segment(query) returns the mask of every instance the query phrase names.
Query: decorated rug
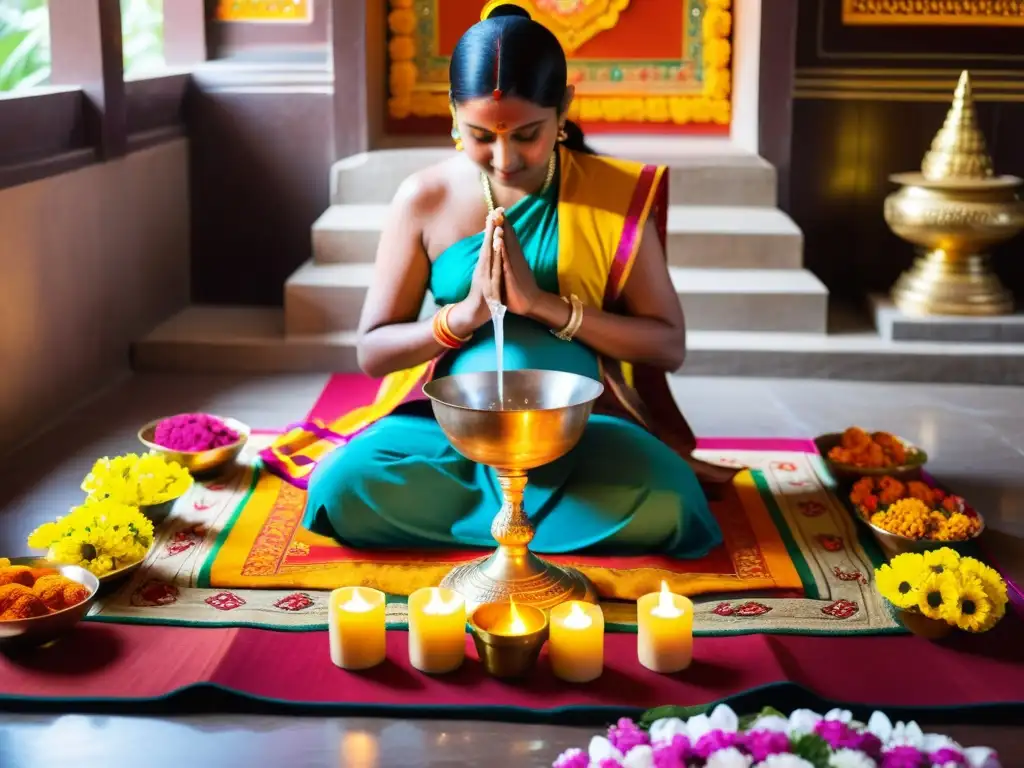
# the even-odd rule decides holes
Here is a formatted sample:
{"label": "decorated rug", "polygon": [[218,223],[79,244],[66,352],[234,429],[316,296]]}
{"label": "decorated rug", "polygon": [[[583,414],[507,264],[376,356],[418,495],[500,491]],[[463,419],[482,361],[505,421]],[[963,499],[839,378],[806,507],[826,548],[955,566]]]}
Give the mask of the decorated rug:
{"label": "decorated rug", "polygon": [[[695,596],[695,635],[722,635],[755,633],[876,634],[904,631],[871,583],[879,553],[827,486],[827,476],[811,440],[703,439],[699,453],[706,460],[749,467],[714,509],[726,537],[725,545],[700,561],[680,561],[662,557],[604,558],[569,556],[552,559],[579,567],[594,581],[602,595],[609,630],[635,632],[635,598],[658,588],[663,579],[675,590]],[[305,493],[258,469],[254,456],[273,436],[256,434],[231,474],[196,486],[179,501],[159,530],[153,549],[128,582],[99,601],[88,619],[98,621],[279,629],[306,631],[326,628],[328,589],[349,584],[372,585],[392,595],[387,609],[390,627],[405,627],[407,612],[404,595],[422,586],[435,585],[454,564],[482,555],[478,552],[433,553],[428,561],[422,553],[352,551],[300,527]]]}
{"label": "decorated rug", "polygon": [[938,644],[912,635],[877,637],[816,637],[763,634],[695,639],[693,664],[681,673],[663,675],[646,670],[637,660],[636,635],[615,632],[605,636],[604,673],[596,680],[579,686],[558,681],[551,672],[545,647],[535,668],[522,680],[507,682],[487,676],[468,637],[465,663],[453,673],[434,678],[417,672],[409,663],[408,632],[388,632],[386,662],[357,674],[341,670],[330,663],[328,632],[277,632],[246,628],[205,628],[79,623],[70,634],[49,646],[17,654],[0,654],[0,708],[12,711],[86,711],[166,714],[197,711],[274,712],[396,717],[450,717],[548,722],[580,721],[606,722],[664,704],[687,706],[725,701],[738,711],[753,712],[770,705],[785,711],[805,705],[823,711],[836,705],[858,712],[884,710],[901,719],[932,718],[945,708],[961,723],[971,720],[1020,722],[1024,714],[1024,664],[1020,663],[1021,622],[1013,613],[993,630],[981,635],[958,634]]}

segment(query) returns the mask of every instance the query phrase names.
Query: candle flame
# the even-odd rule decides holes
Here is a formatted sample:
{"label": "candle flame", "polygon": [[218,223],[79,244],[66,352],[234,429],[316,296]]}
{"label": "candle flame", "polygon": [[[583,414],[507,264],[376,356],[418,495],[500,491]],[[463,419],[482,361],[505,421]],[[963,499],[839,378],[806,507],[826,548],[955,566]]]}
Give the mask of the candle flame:
{"label": "candle flame", "polygon": [[682,615],[682,611],[674,605],[673,595],[670,591],[664,579],[661,583],[661,587],[658,604],[651,610],[651,614],[663,618],[677,618]]}
{"label": "candle flame", "polygon": [[563,621],[563,626],[572,629],[582,630],[592,625],[592,618],[584,612],[581,605],[578,601],[574,601],[569,613]]}
{"label": "candle flame", "polygon": [[455,595],[450,602],[445,602],[441,595],[441,589],[434,587],[431,591],[431,596],[429,600],[422,610],[424,614],[441,615],[453,613],[458,607],[459,603],[459,596]]}
{"label": "candle flame", "polygon": [[522,634],[526,634],[528,630],[512,598],[510,597],[509,601],[510,605],[509,624],[508,633],[517,635]]}
{"label": "candle flame", "polygon": [[373,605],[364,597],[360,588],[354,588],[351,598],[345,603],[341,607],[344,611],[360,613],[369,611],[373,609]]}

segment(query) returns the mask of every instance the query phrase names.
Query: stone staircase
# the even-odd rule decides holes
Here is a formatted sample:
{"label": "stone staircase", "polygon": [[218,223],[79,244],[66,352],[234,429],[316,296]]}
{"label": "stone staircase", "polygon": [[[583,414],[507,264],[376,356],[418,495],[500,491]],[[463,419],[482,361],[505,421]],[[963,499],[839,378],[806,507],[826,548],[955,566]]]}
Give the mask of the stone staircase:
{"label": "stone staircase", "polygon": [[[764,338],[777,334],[820,337],[827,332],[828,291],[803,265],[803,237],[797,225],[776,206],[774,168],[761,158],[718,139],[607,138],[592,140],[597,151],[637,160],[667,164],[670,170],[670,203],[667,252],[673,284],[685,308],[690,348],[701,348],[719,336],[735,347],[739,333],[756,349]],[[452,148],[382,149],[336,162],[331,175],[331,205],[312,226],[312,257],[286,281],[284,308],[190,307],[169,320],[134,346],[135,368],[264,372],[354,370],[354,336],[388,205],[402,178],[451,154]]]}

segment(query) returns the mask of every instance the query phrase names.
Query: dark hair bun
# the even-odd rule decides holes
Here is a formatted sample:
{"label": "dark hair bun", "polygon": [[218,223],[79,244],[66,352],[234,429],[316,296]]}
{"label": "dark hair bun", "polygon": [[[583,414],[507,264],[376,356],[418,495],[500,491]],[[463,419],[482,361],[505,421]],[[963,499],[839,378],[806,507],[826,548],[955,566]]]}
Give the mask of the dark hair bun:
{"label": "dark hair bun", "polygon": [[527,19],[531,18],[529,12],[520,6],[511,3],[508,3],[497,6],[488,13],[487,19],[509,16],[519,17]]}

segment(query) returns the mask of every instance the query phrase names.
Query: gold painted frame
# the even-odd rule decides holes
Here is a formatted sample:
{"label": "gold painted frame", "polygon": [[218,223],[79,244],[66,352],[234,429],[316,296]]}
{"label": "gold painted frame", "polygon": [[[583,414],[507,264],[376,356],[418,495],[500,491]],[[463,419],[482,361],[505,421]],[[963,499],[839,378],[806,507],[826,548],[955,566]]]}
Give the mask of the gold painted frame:
{"label": "gold painted frame", "polygon": [[1024,4],[1010,0],[961,0],[955,4],[938,0],[890,0],[883,3],[876,0],[843,0],[842,20],[845,25],[880,26],[902,25],[907,26],[1024,26]]}
{"label": "gold painted frame", "polygon": [[[706,0],[701,29],[701,47],[704,73],[702,92],[691,95],[658,95],[646,94],[610,96],[578,94],[569,110],[569,118],[589,122],[673,124],[709,124],[728,125],[731,120],[732,17],[731,0]],[[447,87],[418,83],[416,30],[418,21],[411,0],[389,0],[388,28],[389,84],[388,115],[395,119],[441,117],[451,113]],[[525,6],[531,0],[519,0]]]}

